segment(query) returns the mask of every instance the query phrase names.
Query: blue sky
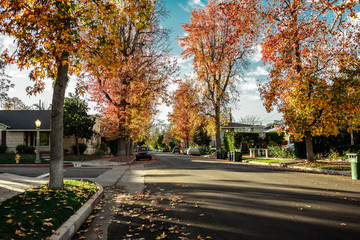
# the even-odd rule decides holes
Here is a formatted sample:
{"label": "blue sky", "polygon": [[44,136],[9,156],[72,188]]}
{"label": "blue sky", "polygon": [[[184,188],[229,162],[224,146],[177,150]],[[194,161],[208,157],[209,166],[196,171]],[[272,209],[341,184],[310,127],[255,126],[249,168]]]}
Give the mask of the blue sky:
{"label": "blue sky", "polygon": [[[257,115],[263,124],[265,124],[281,119],[281,115],[277,112],[267,113],[261,102],[259,94],[257,90],[256,81],[260,79],[267,79],[267,73],[266,68],[262,62],[260,53],[258,51],[251,59],[251,64],[247,72],[243,78],[247,81],[242,83],[239,87],[241,91],[240,100],[237,106],[232,106],[232,112],[236,120],[247,115]],[[192,72],[192,60],[183,60],[181,56],[181,49],[175,38],[183,36],[181,24],[190,22],[190,13],[193,8],[205,7],[207,0],[165,0],[165,6],[169,13],[169,17],[162,22],[163,27],[172,28],[172,33],[170,38],[172,49],[171,53],[178,61],[180,68],[181,74],[186,74]],[[19,71],[15,65],[7,68],[6,73],[12,77],[12,81],[15,85],[15,88],[11,89],[9,93],[10,97],[19,97],[26,105],[31,105],[39,102],[39,100],[50,104],[52,100],[52,93],[51,80],[47,81],[46,87],[44,92],[35,96],[30,97],[26,95],[25,87],[33,84],[28,77],[29,71]],[[167,120],[167,114],[171,109],[163,105],[159,107],[160,112],[158,118],[163,120]],[[8,47],[12,48],[12,40],[6,37],[0,36],[0,42],[3,48]],[[68,86],[68,92],[71,92],[75,87],[75,81],[71,80]]]}

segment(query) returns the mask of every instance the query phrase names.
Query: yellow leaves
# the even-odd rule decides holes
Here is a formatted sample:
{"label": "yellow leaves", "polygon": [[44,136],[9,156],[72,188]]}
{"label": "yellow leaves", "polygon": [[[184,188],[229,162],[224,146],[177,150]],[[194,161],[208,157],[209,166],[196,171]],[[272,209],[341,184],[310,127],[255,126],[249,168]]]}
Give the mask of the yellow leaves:
{"label": "yellow leaves", "polygon": [[164,231],[162,234],[156,237],[156,240],[163,239],[165,239],[167,236]]}
{"label": "yellow leaves", "polygon": [[17,230],[16,229],[15,234],[21,237],[25,237],[27,235],[19,230]]}
{"label": "yellow leaves", "polygon": [[5,222],[9,224],[13,223],[13,219],[10,219]]}

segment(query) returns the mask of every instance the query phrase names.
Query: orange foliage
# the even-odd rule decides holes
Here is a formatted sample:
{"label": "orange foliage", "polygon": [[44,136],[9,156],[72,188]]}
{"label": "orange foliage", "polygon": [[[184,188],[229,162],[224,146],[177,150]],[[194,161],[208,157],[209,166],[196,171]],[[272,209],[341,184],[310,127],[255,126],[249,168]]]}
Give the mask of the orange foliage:
{"label": "orange foliage", "polygon": [[294,1],[268,1],[265,38],[261,45],[264,62],[268,62],[271,66],[270,77],[269,81],[260,87],[261,96],[268,111],[272,111],[275,106],[283,115],[291,135],[298,139],[305,137],[311,142],[311,136],[328,135],[336,135],[349,124],[351,119],[359,115],[358,105],[360,100],[357,96],[360,92],[360,83],[349,75],[348,68],[354,70],[354,64],[352,67],[348,60],[359,54],[358,45],[351,34],[344,34],[340,32],[348,26],[345,22],[338,23],[337,28],[333,28],[333,21],[332,14],[324,10],[324,6],[318,1],[292,0]]}
{"label": "orange foliage", "polygon": [[200,126],[201,122],[204,118],[201,114],[201,109],[199,101],[197,97],[197,93],[193,87],[191,82],[188,80],[180,83],[178,89],[174,93],[172,99],[173,108],[173,112],[169,116],[170,128],[170,132],[173,136],[179,140],[182,140],[188,143],[188,142],[192,140],[192,136],[198,126]]}
{"label": "orange foliage", "polygon": [[208,106],[207,111],[215,118],[216,132],[216,144],[219,151],[221,147],[220,129],[222,110],[231,100],[236,100],[239,94],[232,94],[237,93],[236,86],[242,72],[246,67],[246,58],[252,51],[253,41],[256,39],[257,33],[252,13],[253,5],[248,1],[230,1],[210,0],[205,9],[193,9],[190,18],[191,23],[182,25],[184,30],[187,34],[179,39],[180,46],[184,48],[182,55],[186,58],[194,57],[194,68],[197,78],[195,78],[202,101]]}

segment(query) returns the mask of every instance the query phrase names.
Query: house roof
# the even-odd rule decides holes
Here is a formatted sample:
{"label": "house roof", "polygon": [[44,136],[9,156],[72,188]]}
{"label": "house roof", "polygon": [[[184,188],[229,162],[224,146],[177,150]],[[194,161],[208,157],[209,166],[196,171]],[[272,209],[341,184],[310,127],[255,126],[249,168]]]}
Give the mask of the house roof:
{"label": "house roof", "polygon": [[253,125],[238,123],[233,122],[229,122],[228,124],[222,127],[223,128],[249,128],[257,126],[255,127],[261,127],[261,125]]}
{"label": "house roof", "polygon": [[9,126],[9,130],[36,130],[35,122],[38,118],[41,122],[40,130],[41,129],[43,129],[50,130],[50,110],[0,110],[0,123]]}

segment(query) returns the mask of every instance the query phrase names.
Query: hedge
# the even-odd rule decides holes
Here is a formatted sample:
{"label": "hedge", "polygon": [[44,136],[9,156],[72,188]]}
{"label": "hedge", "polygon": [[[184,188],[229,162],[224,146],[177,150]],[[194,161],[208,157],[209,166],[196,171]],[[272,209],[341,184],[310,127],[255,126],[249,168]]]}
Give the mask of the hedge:
{"label": "hedge", "polygon": [[268,147],[269,143],[273,143],[276,145],[281,145],[284,141],[284,135],[283,131],[280,135],[276,132],[266,132],[266,137],[263,139],[259,137],[259,133],[257,131],[256,133],[252,132],[238,132],[228,131],[230,132],[225,132],[224,137],[224,147],[225,151],[229,152],[230,151],[235,151],[235,149],[240,149],[243,151],[241,152],[246,152],[252,147],[258,147],[263,148]]}

